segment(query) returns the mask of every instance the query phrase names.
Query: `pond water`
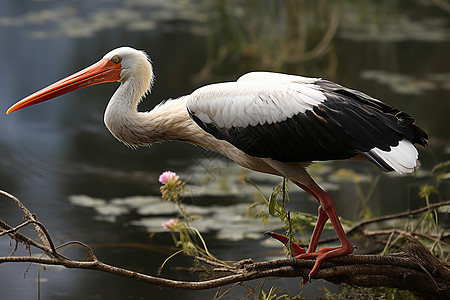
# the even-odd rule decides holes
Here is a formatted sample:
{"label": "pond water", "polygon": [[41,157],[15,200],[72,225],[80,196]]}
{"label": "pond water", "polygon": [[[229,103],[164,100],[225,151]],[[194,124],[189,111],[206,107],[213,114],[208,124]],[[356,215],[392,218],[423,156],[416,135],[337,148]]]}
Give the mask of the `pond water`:
{"label": "pond water", "polygon": [[[344,218],[356,221],[361,192],[368,195],[373,180],[381,175],[368,206],[371,216],[389,214],[423,206],[423,200],[417,196],[421,184],[437,184],[430,172],[436,164],[448,160],[450,155],[450,129],[448,119],[450,108],[450,12],[430,1],[364,1],[357,5],[352,1],[291,2],[251,1],[126,1],[23,1],[7,0],[0,2],[0,111],[5,112],[10,105],[37,90],[96,61],[111,49],[124,45],[146,50],[152,59],[156,76],[153,92],[140,106],[140,110],[149,110],[161,100],[188,94],[201,85],[218,81],[233,80],[247,71],[264,69],[326,78],[365,92],[411,114],[430,136],[430,147],[419,149],[423,168],[414,176],[383,175],[371,164],[354,162],[326,162],[316,166],[310,171],[320,184],[334,196],[338,213]],[[103,124],[103,111],[117,84],[108,84],[77,91],[41,105],[0,117],[0,188],[18,197],[46,226],[57,244],[76,239],[92,245],[99,259],[107,263],[155,275],[158,268],[175,249],[170,233],[163,231],[160,223],[177,215],[173,208],[160,200],[158,175],[165,170],[177,171],[191,188],[184,200],[189,209],[202,217],[195,225],[203,234],[211,252],[222,260],[237,260],[252,257],[255,261],[283,256],[281,245],[263,238],[261,234],[267,230],[280,230],[281,223],[271,221],[266,226],[259,220],[245,217],[246,208],[254,201],[255,188],[241,183],[239,176],[248,176],[268,195],[281,179],[249,172],[213,154],[187,144],[172,142],[154,145],[150,148],[129,149],[113,138]],[[98,272],[49,267],[44,272],[34,265],[28,268],[27,264],[0,264],[0,284],[2,299],[37,299],[39,285],[41,299],[140,299],[170,297],[181,299],[211,299],[217,290],[188,292],[156,287]],[[292,186],[290,209],[313,213],[317,212],[317,205],[309,195]],[[173,271],[170,267],[191,265],[191,258],[179,256],[168,264],[161,276],[191,280],[193,274]],[[22,217],[19,210],[5,198],[0,201],[0,218],[12,224],[18,224]],[[338,292],[340,287],[316,279],[302,290],[305,297],[321,296],[324,288]],[[267,286],[275,285],[294,294],[299,293],[298,279],[268,281]],[[229,298],[242,298],[249,292],[243,287],[234,287]],[[450,188],[448,180],[440,183],[441,199],[448,200]],[[8,239],[0,240],[1,256],[11,252]],[[308,241],[309,232],[299,239]]]}

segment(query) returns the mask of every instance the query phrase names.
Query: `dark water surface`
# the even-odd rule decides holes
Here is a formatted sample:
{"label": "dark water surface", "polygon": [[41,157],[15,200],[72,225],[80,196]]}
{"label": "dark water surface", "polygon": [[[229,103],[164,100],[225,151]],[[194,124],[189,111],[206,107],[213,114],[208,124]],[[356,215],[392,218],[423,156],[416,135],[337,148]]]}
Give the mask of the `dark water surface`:
{"label": "dark water surface", "polygon": [[[382,175],[369,204],[373,215],[389,214],[425,205],[417,195],[420,185],[436,183],[429,171],[437,164],[450,158],[450,129],[448,117],[450,110],[450,13],[425,1],[362,1],[356,7],[352,1],[338,1],[340,6],[323,1],[325,9],[307,0],[294,20],[305,18],[308,38],[301,34],[295,39],[285,33],[288,19],[282,7],[267,9],[252,6],[251,1],[231,1],[225,6],[219,1],[7,1],[0,1],[0,112],[5,112],[10,105],[33,92],[100,59],[106,52],[123,45],[146,50],[152,58],[156,77],[153,93],[140,105],[140,110],[148,110],[161,100],[181,96],[206,83],[222,80],[234,80],[244,72],[263,69],[324,77],[363,91],[410,113],[430,135],[430,147],[420,150],[423,168],[416,176]],[[47,227],[57,244],[72,240],[79,240],[92,245],[99,259],[107,263],[155,275],[158,267],[175,250],[171,236],[158,225],[163,221],[175,216],[172,208],[161,204],[157,179],[162,170],[176,171],[194,187],[186,202],[202,216],[196,227],[203,232],[212,253],[223,260],[236,260],[251,257],[255,260],[273,258],[271,250],[281,250],[281,246],[261,238],[262,231],[280,229],[280,223],[272,222],[266,227],[259,221],[245,218],[245,208],[252,203],[255,190],[238,182],[239,175],[250,176],[267,194],[281,179],[249,173],[214,155],[189,145],[173,142],[132,150],[114,139],[103,125],[103,110],[118,84],[108,84],[77,91],[41,105],[0,117],[0,188],[18,197]],[[179,299],[209,299],[217,290],[188,292],[156,287],[98,272],[49,267],[39,273],[37,265],[0,264],[0,299],[37,299],[39,277],[41,299],[153,299],[173,297]],[[335,162],[320,165],[312,170],[319,183],[334,196],[339,215],[348,219],[356,219],[357,187],[367,194],[373,179],[381,173],[369,164],[353,162]],[[322,54],[305,61],[294,56],[319,44],[336,17],[336,30]],[[292,210],[315,213],[318,207],[312,198],[292,186]],[[0,218],[16,225],[23,219],[18,209],[3,197],[0,203]],[[191,259],[179,256],[170,262],[161,276],[192,280],[194,274],[170,271],[171,266],[190,266]],[[338,291],[340,287],[318,280],[304,287],[304,297],[321,296],[320,287]],[[298,279],[273,280],[268,283],[298,294]],[[350,169],[358,174],[359,181],[343,179],[337,171]],[[242,298],[248,293],[243,287],[234,287],[229,297]],[[448,180],[440,185],[441,198],[447,201],[450,194]],[[1,238],[0,255],[10,254],[9,240]],[[266,24],[267,32],[257,32],[265,29],[254,24]],[[75,250],[69,250],[72,255],[82,255]],[[151,231],[159,232],[150,239]]]}

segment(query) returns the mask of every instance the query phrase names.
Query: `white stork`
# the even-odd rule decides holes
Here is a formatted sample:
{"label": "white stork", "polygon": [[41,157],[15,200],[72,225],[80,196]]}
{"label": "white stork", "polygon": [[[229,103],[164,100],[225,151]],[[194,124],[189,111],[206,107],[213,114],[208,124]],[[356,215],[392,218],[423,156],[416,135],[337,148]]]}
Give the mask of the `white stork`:
{"label": "white stork", "polygon": [[[318,218],[307,252],[297,251],[299,259],[317,258],[309,276],[314,277],[324,259],[352,253],[354,248],[347,238],[339,220],[333,200],[307,173],[306,168],[315,160],[358,159],[370,161],[386,172],[411,173],[418,165],[418,152],[413,144],[427,145],[427,134],[415,124],[414,119],[407,114],[359,91],[353,90],[320,78],[312,78],[268,72],[254,72],[243,75],[237,81],[213,84],[199,88],[189,95],[163,102],[149,112],[138,112],[137,107],[142,98],[150,91],[154,76],[150,59],[144,52],[127,47],[121,47],[106,54],[100,61],[25,98],[9,108],[7,114],[28,106],[42,102],[80,88],[105,82],[120,82],[120,86],[109,101],[104,117],[105,124],[114,136],[127,145],[144,146],[168,140],[176,140],[188,142],[222,154],[244,167],[260,172],[283,176],[309,193],[319,202]],[[334,248],[323,248],[316,250],[322,230],[328,218],[331,222],[342,245]]]}

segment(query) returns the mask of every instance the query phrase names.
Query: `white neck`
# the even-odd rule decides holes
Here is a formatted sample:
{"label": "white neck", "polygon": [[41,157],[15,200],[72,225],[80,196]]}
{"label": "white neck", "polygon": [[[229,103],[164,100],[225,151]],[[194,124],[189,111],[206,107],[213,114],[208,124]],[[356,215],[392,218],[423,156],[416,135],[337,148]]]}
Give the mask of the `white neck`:
{"label": "white neck", "polygon": [[[190,142],[189,136],[200,132],[201,131],[190,118],[187,112],[185,104],[187,96],[174,100],[167,101],[157,106],[152,110],[148,112],[138,112],[137,107],[141,99],[141,95],[145,93],[145,90],[139,90],[128,81],[124,81],[112,97],[105,111],[104,120],[106,126],[115,137],[124,143],[131,146],[143,146],[168,140],[178,140]],[[195,131],[189,133],[188,131]]]}
{"label": "white neck", "polygon": [[[259,159],[250,157],[227,142],[215,138],[200,128],[189,116],[186,106],[186,102],[191,95],[184,96],[175,100],[171,100],[161,103],[152,110],[148,112],[138,112],[137,107],[145,90],[138,92],[128,81],[124,81],[110,100],[105,112],[104,121],[107,127],[110,131],[117,139],[130,146],[147,146],[151,144],[171,140],[176,140],[191,143],[219,153],[235,161],[242,166],[256,170],[260,168],[254,161]],[[270,169],[264,172],[273,173]]]}

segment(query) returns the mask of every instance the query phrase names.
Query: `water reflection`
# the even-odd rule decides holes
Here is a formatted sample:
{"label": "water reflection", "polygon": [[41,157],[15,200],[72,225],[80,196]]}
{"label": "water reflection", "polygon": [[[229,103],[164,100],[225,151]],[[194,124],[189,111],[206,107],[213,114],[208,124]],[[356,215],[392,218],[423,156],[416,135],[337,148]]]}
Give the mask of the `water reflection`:
{"label": "water reflection", "polygon": [[[350,1],[322,1],[322,7],[314,1],[285,1],[297,7],[286,7],[276,1],[266,7],[255,1],[154,1],[11,1],[0,1],[0,64],[2,68],[0,84],[0,111],[5,111],[14,102],[42,87],[98,60],[103,54],[122,44],[147,50],[152,57],[157,78],[153,92],[139,109],[148,110],[160,100],[189,93],[199,85],[194,79],[210,82],[220,79],[233,80],[246,71],[259,69],[278,70],[310,76],[322,76],[364,91],[411,113],[431,136],[430,148],[421,152],[424,172],[417,177],[402,177],[383,175],[371,199],[370,208],[373,215],[396,212],[423,205],[416,195],[421,184],[431,181],[428,171],[437,163],[448,159],[449,67],[445,62],[450,51],[448,13],[428,4],[405,1],[366,1],[358,7]],[[243,203],[251,203],[253,197],[249,187],[236,183],[241,171],[229,164],[221,174],[210,172],[211,163],[202,164],[200,160],[211,155],[189,145],[174,143],[155,145],[150,149],[130,150],[116,141],[104,127],[102,117],[106,103],[117,86],[110,84],[82,90],[44,104],[0,118],[0,188],[19,196],[48,228],[58,243],[73,239],[93,244],[97,255],[106,262],[153,274],[171,251],[172,241],[168,234],[159,234],[149,240],[146,224],[140,223],[150,213],[132,210],[114,216],[100,213],[95,209],[72,202],[75,196],[84,195],[115,204],[113,200],[145,195],[151,197],[159,197],[158,174],[168,169],[182,173],[191,184],[209,192],[198,195],[194,204],[217,214],[234,209]],[[42,276],[41,297],[63,299],[161,296],[181,298],[211,298],[215,291],[185,292],[156,288],[104,274],[82,271],[49,268]],[[336,198],[338,211],[344,218],[353,219],[358,212],[355,204],[358,200],[357,186],[367,193],[371,181],[342,181],[342,168],[350,169],[371,179],[380,174],[373,166],[353,162],[337,162],[320,166],[312,172],[316,179]],[[251,234],[239,228],[236,241],[219,239],[216,231],[204,226],[210,250],[221,259],[268,258],[267,250],[280,249],[257,236],[258,224],[253,222]],[[21,278],[26,266],[9,264],[0,266],[0,284],[4,299],[36,298],[37,265],[31,267],[26,278]],[[296,190],[292,195],[292,209],[316,213],[316,203],[306,194]],[[20,213],[6,201],[0,201],[1,216],[8,221],[20,220]],[[250,174],[266,191],[276,184],[272,178]],[[319,281],[305,288],[305,296],[316,294],[318,287],[331,286]],[[294,60],[300,54],[309,53],[317,48],[321,54],[308,60]],[[286,288],[297,293],[297,280],[285,280]],[[171,265],[190,265],[190,259],[180,256]],[[189,278],[193,275],[172,273],[169,268],[165,276]],[[442,182],[442,198],[450,194],[448,183]],[[236,289],[231,293],[236,299],[246,295],[246,291]],[[0,248],[9,252],[8,242],[0,239]],[[129,246],[134,244],[149,245],[153,248]],[[207,219],[213,229],[216,219]],[[289,25],[296,30],[284,34]],[[209,181],[200,180],[209,173]],[[261,223],[260,232],[267,230]]]}
{"label": "water reflection", "polygon": [[201,32],[204,28],[205,15],[200,8],[203,1],[157,1],[70,1],[62,2],[54,1],[47,5],[30,2],[24,3],[15,3],[11,1],[4,4],[9,12],[15,10],[15,14],[5,15],[0,18],[0,26],[17,27],[25,31],[28,38],[35,39],[78,38],[92,38],[103,31],[113,29],[124,29],[130,31],[149,31],[163,28],[170,31],[180,28],[183,24],[188,26],[194,32]]}

